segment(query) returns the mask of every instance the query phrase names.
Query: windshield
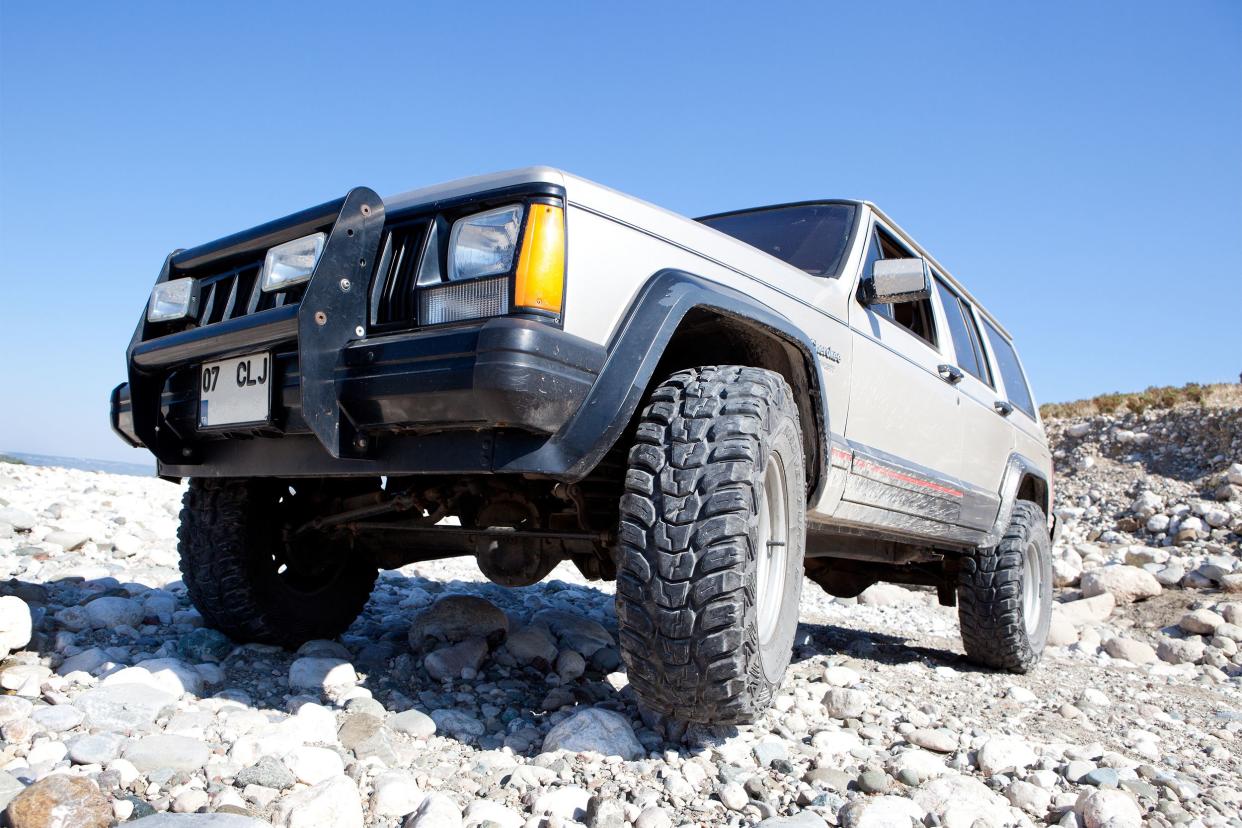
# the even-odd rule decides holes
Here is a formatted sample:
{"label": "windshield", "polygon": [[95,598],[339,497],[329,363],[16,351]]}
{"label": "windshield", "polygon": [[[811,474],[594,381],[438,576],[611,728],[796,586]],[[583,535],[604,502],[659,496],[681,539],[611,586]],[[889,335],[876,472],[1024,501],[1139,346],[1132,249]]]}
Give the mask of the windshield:
{"label": "windshield", "polygon": [[838,276],[846,254],[856,209],[852,204],[813,204],[770,208],[705,217],[698,221],[736,238],[815,276]]}

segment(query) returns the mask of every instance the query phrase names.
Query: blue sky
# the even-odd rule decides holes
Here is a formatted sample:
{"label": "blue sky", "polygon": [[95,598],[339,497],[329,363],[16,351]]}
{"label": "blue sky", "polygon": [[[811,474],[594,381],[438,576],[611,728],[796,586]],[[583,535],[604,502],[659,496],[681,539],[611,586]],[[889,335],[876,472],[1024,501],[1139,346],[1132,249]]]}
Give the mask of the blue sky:
{"label": "blue sky", "polygon": [[0,449],[144,461],[112,436],[106,425],[107,393],[124,376],[123,351],[164,255],[337,196],[358,183],[388,194],[455,177],[536,163],[557,165],[689,215],[823,195],[874,199],[925,244],[1012,329],[1041,402],[1160,384],[1237,380],[1242,363],[1242,2],[1197,0],[1183,3],[1099,2],[511,4],[110,3],[0,4]]}

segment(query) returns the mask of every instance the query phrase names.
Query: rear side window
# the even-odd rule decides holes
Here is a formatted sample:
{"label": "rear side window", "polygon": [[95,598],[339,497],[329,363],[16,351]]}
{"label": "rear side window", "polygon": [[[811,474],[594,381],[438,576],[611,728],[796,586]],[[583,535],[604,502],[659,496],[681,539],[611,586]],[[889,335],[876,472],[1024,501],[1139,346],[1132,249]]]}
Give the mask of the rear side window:
{"label": "rear side window", "polygon": [[936,279],[936,285],[957,356],[958,367],[974,376],[989,386],[993,385],[989,369],[979,339],[979,334],[971,316],[969,306],[965,301],[939,279]]}
{"label": "rear side window", "polygon": [[1036,418],[1033,402],[1026,380],[1012,345],[986,318],[983,322],[987,332],[988,341],[996,361],[998,370],[1003,381],[1008,401],[1032,418]]}

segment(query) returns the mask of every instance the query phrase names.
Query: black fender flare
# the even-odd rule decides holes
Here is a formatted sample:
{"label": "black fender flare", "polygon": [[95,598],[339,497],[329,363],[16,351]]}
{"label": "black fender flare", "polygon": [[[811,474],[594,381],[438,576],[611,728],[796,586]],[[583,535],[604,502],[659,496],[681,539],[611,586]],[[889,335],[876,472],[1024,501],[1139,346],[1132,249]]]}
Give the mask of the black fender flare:
{"label": "black fender flare", "polygon": [[803,359],[808,391],[814,398],[810,407],[816,414],[813,466],[808,467],[808,503],[817,502],[827,482],[832,454],[830,422],[823,372],[813,339],[788,318],[740,291],[680,270],[668,269],[657,272],[642,286],[608,344],[606,361],[593,387],[573,417],[537,451],[497,464],[496,471],[546,472],[556,468],[558,478],[577,481],[587,476],[617,441],[633,417],[668,344],[687,313],[694,309],[704,309],[760,326],[796,349]]}
{"label": "black fender flare", "polygon": [[[985,546],[992,546],[999,542],[1011,519],[1014,507],[1017,501],[1022,480],[1029,476],[1041,480],[1045,493],[1052,493],[1052,486],[1047,474],[1031,459],[1017,452],[1013,452],[1009,456],[998,493],[1001,499],[996,521],[989,532]],[[1045,513],[1049,523],[1050,537],[1052,533],[1052,516],[1050,510],[1051,505],[1045,496],[1045,502],[1037,503]]]}

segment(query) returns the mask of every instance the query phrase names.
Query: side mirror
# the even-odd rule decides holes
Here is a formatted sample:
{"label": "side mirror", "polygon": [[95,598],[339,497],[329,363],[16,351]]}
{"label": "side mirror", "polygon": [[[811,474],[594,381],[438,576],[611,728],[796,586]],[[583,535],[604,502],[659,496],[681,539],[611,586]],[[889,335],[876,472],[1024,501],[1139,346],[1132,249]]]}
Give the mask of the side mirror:
{"label": "side mirror", "polygon": [[931,295],[931,279],[930,270],[925,260],[921,258],[905,258],[903,259],[882,259],[875,261],[871,277],[863,279],[861,299],[864,305],[879,304],[890,304],[928,299]]}

